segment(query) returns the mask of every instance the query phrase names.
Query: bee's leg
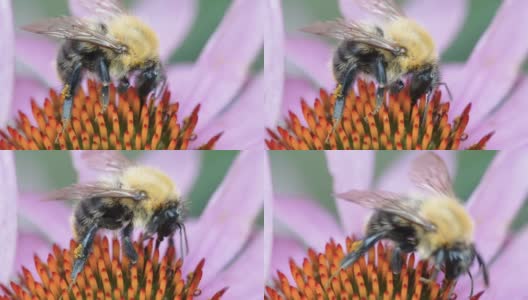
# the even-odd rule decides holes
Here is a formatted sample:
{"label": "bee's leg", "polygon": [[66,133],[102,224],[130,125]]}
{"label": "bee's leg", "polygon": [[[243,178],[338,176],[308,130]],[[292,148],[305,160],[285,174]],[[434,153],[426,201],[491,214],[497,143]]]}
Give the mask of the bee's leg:
{"label": "bee's leg", "polygon": [[341,81],[340,81],[338,86],[336,90],[336,101],[334,106],[333,119],[333,124],[331,132],[328,135],[325,142],[327,143],[331,134],[335,132],[341,120],[345,103],[346,98],[351,85],[354,81],[357,74],[358,68],[356,63],[350,65],[345,75]]}
{"label": "bee's leg", "polygon": [[[74,96],[77,89],[80,83],[82,71],[82,63],[76,63],[72,70],[72,71],[69,75],[68,80],[64,87],[63,86],[62,95],[64,99],[62,117],[62,122],[63,126],[62,129],[62,133],[66,130],[67,125],[71,118],[71,114]],[[59,136],[58,134],[55,142],[59,141],[58,140]]]}
{"label": "bee's leg", "polygon": [[126,92],[130,85],[130,83],[127,77],[124,77],[119,80],[118,91],[121,95],[122,94]]}
{"label": "bee's leg", "polygon": [[158,235],[158,236],[155,243],[155,249],[158,249],[160,245],[164,238],[162,236]]}
{"label": "bee's leg", "polygon": [[131,221],[128,225],[121,230],[121,238],[123,245],[124,251],[131,263],[135,264],[137,262],[138,256],[138,255],[135,249],[131,240],[131,236],[133,231],[133,224]]}
{"label": "bee's leg", "polygon": [[358,259],[368,251],[375,243],[379,241],[385,237],[386,233],[385,230],[377,233],[370,235],[366,237],[360,242],[360,246],[355,250],[347,254],[343,259],[340,266],[341,269],[349,267],[351,265]]}
{"label": "bee's leg", "polygon": [[90,227],[90,228],[82,238],[81,243],[75,250],[75,259],[71,275],[72,284],[75,281],[78,275],[83,269],[87,259],[92,247],[94,238],[98,228],[99,227],[95,224]]}
{"label": "bee's leg", "polygon": [[385,90],[387,82],[386,69],[386,64],[384,59],[381,55],[376,58],[375,63],[375,75],[378,85],[376,92],[376,107],[373,113],[377,113],[381,108],[383,104],[385,96]]}
{"label": "bee's leg", "polygon": [[105,111],[108,106],[109,102],[109,86],[111,81],[108,66],[104,58],[100,57],[98,60],[97,65],[97,70],[100,81],[101,79],[102,87],[102,92],[101,90],[103,103],[102,104],[103,112]]}
{"label": "bee's leg", "polygon": [[393,94],[398,94],[404,87],[404,82],[402,80],[398,80],[391,84],[390,88],[390,92]]}
{"label": "bee's leg", "polygon": [[394,274],[399,274],[401,271],[403,264],[402,253],[401,249],[397,246],[393,249],[391,260],[391,268]]}
{"label": "bee's leg", "polygon": [[478,251],[473,246],[473,251],[477,260],[479,264],[479,266],[483,273],[483,277],[486,287],[489,286],[489,275],[486,264],[484,260]]}

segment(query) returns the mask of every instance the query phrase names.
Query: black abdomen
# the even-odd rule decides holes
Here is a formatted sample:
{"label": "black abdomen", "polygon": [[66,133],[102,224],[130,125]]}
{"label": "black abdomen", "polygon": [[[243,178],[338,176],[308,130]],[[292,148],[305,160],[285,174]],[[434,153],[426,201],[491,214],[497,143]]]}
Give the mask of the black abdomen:
{"label": "black abdomen", "polygon": [[374,72],[373,67],[375,59],[382,55],[379,51],[362,43],[360,43],[353,41],[342,41],[339,45],[334,53],[332,65],[335,79],[339,82],[342,82],[344,75],[351,65],[352,64],[357,64],[358,71],[368,74],[372,74]]}
{"label": "black abdomen", "polygon": [[385,238],[394,241],[403,251],[410,252],[415,250],[418,242],[415,229],[411,223],[394,214],[382,211],[376,211],[369,220],[367,227],[367,236],[383,231],[387,233]]}
{"label": "black abdomen", "polygon": [[97,58],[104,55],[103,51],[89,43],[71,40],[66,40],[62,45],[58,53],[57,60],[57,69],[60,77],[63,82],[67,82],[70,78],[75,66],[81,64],[84,69],[93,72],[96,70],[95,62]]}
{"label": "black abdomen", "polygon": [[100,198],[92,198],[81,201],[75,208],[73,226],[77,237],[81,237],[85,235],[86,231],[94,224],[101,228],[113,230],[121,228],[131,221],[133,216],[132,211],[127,207],[121,204],[116,201],[110,202]]}

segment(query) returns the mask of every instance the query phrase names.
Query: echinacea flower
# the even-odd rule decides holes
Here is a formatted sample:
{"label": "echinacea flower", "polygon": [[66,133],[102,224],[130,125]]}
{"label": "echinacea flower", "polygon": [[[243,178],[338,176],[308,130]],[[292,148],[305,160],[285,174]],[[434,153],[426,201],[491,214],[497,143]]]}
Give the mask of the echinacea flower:
{"label": "echinacea flower", "polygon": [[[359,297],[363,299],[451,299],[451,291],[455,281],[442,280],[441,285],[433,281],[424,281],[423,278],[430,278],[433,268],[424,260],[416,262],[415,254],[408,254],[403,264],[401,274],[393,274],[390,268],[390,260],[393,249],[378,243],[351,268],[338,270],[337,268],[346,253],[354,250],[354,245],[357,241],[351,238],[347,238],[346,245],[341,245],[331,241],[325,245],[325,251],[317,252],[312,249],[308,249],[306,257],[298,265],[293,259],[289,259],[289,272],[294,279],[291,283],[287,276],[278,269],[277,278],[271,286],[267,286],[265,299],[274,300],[310,298],[335,298],[348,299],[352,296]],[[483,292],[471,296],[470,300],[478,300]]]}
{"label": "echinacea flower", "polygon": [[[142,142],[137,145],[132,140],[130,148],[177,149],[191,148],[246,149],[256,144],[263,144],[263,85],[260,75],[249,76],[250,66],[261,50],[263,42],[261,4],[242,0],[233,1],[215,32],[209,40],[196,62],[168,65],[169,57],[181,43],[190,29],[198,9],[197,1],[183,0],[175,1],[168,5],[163,1],[139,1],[129,10],[151,25],[159,35],[161,58],[166,64],[170,95],[169,104],[178,106],[177,112],[162,119],[160,124],[149,123],[147,139],[141,138]],[[19,118],[17,131],[10,129],[11,143],[20,148],[21,135],[31,147],[37,146],[41,149],[49,148],[49,144],[40,140],[62,128],[60,123],[52,120],[43,123],[41,115],[31,119],[35,105],[31,105],[32,98],[38,107],[44,107],[49,90],[46,85],[57,91],[61,86],[53,66],[58,48],[56,44],[37,36],[22,33],[17,35],[15,45],[8,42],[7,49],[16,48],[16,58],[34,72],[39,79],[20,75],[15,78],[15,96],[3,99],[3,108],[13,104],[9,119]],[[117,117],[107,110],[103,131],[109,132],[107,137],[99,135],[98,128],[73,128],[65,133],[66,139],[64,144],[59,139],[51,138],[52,148],[85,149],[105,149],[126,148],[128,138],[137,139],[137,134],[142,135],[140,128],[126,134],[125,126],[129,120],[127,115],[118,113]],[[74,16],[85,16],[79,1],[70,0],[70,8]],[[166,136],[180,135],[165,143],[161,141],[160,128],[167,131]],[[188,135],[181,130],[190,122],[192,129]],[[32,126],[30,132],[19,124],[27,121]],[[12,70],[5,69],[3,74],[12,80]],[[97,114],[92,122],[96,125],[102,125]],[[113,124],[117,121],[121,125],[118,131],[114,131]],[[79,111],[83,109],[81,102],[76,100]],[[56,106],[54,111],[56,116],[62,107]],[[77,122],[86,123],[81,114]],[[144,111],[133,117],[140,120]],[[165,99],[155,99],[155,106]],[[107,148],[100,140],[107,138]],[[112,135],[117,137],[115,142],[109,141]],[[248,121],[241,126],[241,117]],[[93,103],[100,97],[92,96]],[[186,147],[173,147],[175,143]],[[28,120],[17,112],[22,111]],[[89,146],[84,148],[83,141]],[[85,94],[91,93],[84,89]],[[37,54],[33,49],[39,49]],[[44,121],[48,116],[44,114]]]}
{"label": "echinacea flower", "polygon": [[[262,255],[263,239],[261,231],[255,228],[256,217],[262,208],[263,194],[262,174],[265,166],[264,151],[250,150],[239,153],[223,181],[209,200],[206,207],[198,218],[187,218],[186,224],[189,241],[189,254],[182,257],[177,249],[175,257],[172,249],[163,242],[158,253],[150,247],[144,254],[146,265],[137,266],[137,278],[123,276],[123,285],[112,279],[120,276],[119,267],[123,270],[127,259],[122,256],[116,263],[112,261],[116,254],[107,251],[118,249],[120,243],[104,238],[99,241],[100,248],[95,247],[90,256],[84,275],[93,273],[94,283],[89,276],[82,283],[88,289],[105,282],[105,276],[111,282],[112,294],[116,288],[122,296],[132,288],[139,293],[143,290],[148,294],[148,280],[152,280],[152,287],[157,287],[169,278],[175,279],[172,283],[167,281],[167,292],[175,286],[185,293],[197,288],[202,298],[223,294],[222,299],[255,299],[262,295],[263,277]],[[1,260],[2,284],[11,288],[11,293],[17,289],[8,283],[18,273],[24,278],[19,284],[28,286],[37,281],[45,290],[68,286],[66,273],[55,274],[56,262],[67,260],[72,235],[69,224],[69,218],[72,212],[71,207],[62,202],[42,201],[43,194],[22,192],[18,200],[15,193],[10,199],[19,207],[17,213],[20,218],[32,224],[36,230],[16,230],[14,217],[0,219],[0,223],[11,222],[1,234],[10,239],[3,240],[1,252],[12,255]],[[184,197],[190,190],[200,167],[200,154],[196,152],[156,152],[144,153],[137,161],[142,164],[153,166],[166,172],[178,185]],[[99,173],[90,169],[80,157],[80,152],[72,152],[74,166],[78,173],[78,182],[92,182]],[[159,273],[163,261],[172,266],[166,276]],[[0,173],[5,176],[9,175],[9,168],[3,168]],[[68,270],[69,262],[64,263],[60,270]],[[14,205],[8,211],[15,213]],[[54,276],[60,276],[55,280],[48,280]],[[6,163],[13,163],[10,156]],[[16,248],[16,258],[12,257]],[[46,273],[41,271],[44,265]],[[179,262],[180,256],[184,263]],[[16,191],[16,185],[11,190]],[[51,243],[57,244],[51,248]]]}
{"label": "echinacea flower", "polygon": [[[423,102],[414,108],[410,107],[410,100],[405,90],[396,95],[391,95],[379,113],[372,116],[374,101],[371,88],[365,86],[359,79],[356,83],[356,94],[350,91],[342,120],[335,133],[327,139],[332,127],[333,93],[336,86],[329,65],[334,47],[313,38],[294,35],[284,37],[283,29],[275,27],[275,33],[266,38],[278,53],[285,53],[285,57],[271,56],[267,87],[279,92],[267,98],[268,104],[281,111],[281,117],[274,122],[267,122],[268,134],[266,142],[269,149],[481,149],[500,149],[525,141],[528,135],[522,112],[528,108],[524,97],[528,90],[528,83],[524,78],[519,81],[519,69],[528,52],[528,40],[524,38],[525,33],[521,24],[528,26],[528,9],[525,2],[507,0],[502,3],[493,20],[464,64],[441,64],[442,79],[453,93],[452,103],[444,91],[438,105],[429,108],[429,113],[423,114]],[[446,2],[410,1],[403,9],[409,17],[416,20],[430,32],[436,42],[440,53],[445,50],[462,25],[469,5],[468,1],[451,0]],[[339,0],[340,8],[345,19],[361,20],[360,8],[353,1]],[[306,79],[283,73],[285,60],[290,61],[315,83],[315,87]],[[277,23],[282,16],[281,7],[277,4],[269,22]],[[280,81],[271,79],[286,77]],[[401,99],[394,104],[394,98]]]}
{"label": "echinacea flower", "polygon": [[[527,245],[528,237],[526,226],[515,234],[510,231],[510,225],[528,195],[528,183],[525,179],[525,171],[528,166],[528,146],[524,146],[498,152],[465,205],[475,224],[475,244],[487,263],[490,276],[490,286],[486,289],[480,274],[474,277],[475,293],[485,290],[480,299],[519,299],[528,294],[523,281],[528,274],[526,269],[514,267],[528,264],[528,258],[522,254]],[[291,285],[299,287],[297,280],[289,271],[290,258],[299,266],[306,259],[311,260],[304,249],[304,244],[317,252],[325,253],[331,239],[343,249],[351,247],[344,237],[352,235],[359,239],[364,236],[364,225],[371,211],[343,200],[337,200],[336,205],[338,214],[337,221],[335,216],[324,208],[306,197],[296,197],[277,195],[274,202],[275,223],[284,227],[294,238],[277,234],[273,242],[273,255],[271,270],[278,270],[285,275]],[[354,189],[378,189],[401,193],[410,192],[412,185],[407,175],[410,161],[420,153],[406,153],[404,157],[385,170],[375,183],[373,181],[375,160],[374,151],[327,151],[326,156],[328,170],[333,179],[333,192],[339,193]],[[457,281],[454,293],[461,297],[470,294],[470,279],[466,276],[462,276]],[[452,179],[455,172],[455,158],[453,152],[439,152],[448,166]],[[512,268],[516,270],[515,276],[510,276]]]}

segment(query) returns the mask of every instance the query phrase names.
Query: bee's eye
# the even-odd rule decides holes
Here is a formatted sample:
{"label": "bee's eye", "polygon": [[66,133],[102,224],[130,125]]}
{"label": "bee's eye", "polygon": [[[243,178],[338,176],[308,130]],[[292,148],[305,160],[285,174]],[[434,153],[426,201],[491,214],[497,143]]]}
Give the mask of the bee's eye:
{"label": "bee's eye", "polygon": [[146,192],[144,191],[140,191],[138,194],[139,198],[142,200],[147,198],[148,196]]}

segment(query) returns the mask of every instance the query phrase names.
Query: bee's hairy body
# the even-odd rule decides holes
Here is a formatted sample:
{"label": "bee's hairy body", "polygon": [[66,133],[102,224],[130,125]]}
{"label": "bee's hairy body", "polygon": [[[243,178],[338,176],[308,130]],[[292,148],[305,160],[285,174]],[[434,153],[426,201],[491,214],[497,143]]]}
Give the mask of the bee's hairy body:
{"label": "bee's hairy body", "polygon": [[[73,282],[82,270],[91,249],[94,237],[99,229],[120,230],[124,252],[134,264],[137,259],[137,254],[132,244],[131,237],[134,228],[142,228],[145,239],[157,234],[156,248],[165,237],[169,237],[169,243],[174,244],[173,237],[176,230],[180,229],[180,242],[183,243],[182,236],[182,230],[185,235],[185,228],[183,222],[184,216],[184,205],[179,191],[173,182],[167,175],[155,168],[134,165],[124,169],[120,173],[101,178],[95,185],[89,186],[93,193],[84,193],[74,210],[72,218],[72,226],[75,238],[79,245],[75,252],[75,261],[72,273]],[[76,195],[75,186],[69,194]],[[185,247],[188,241],[185,237]]]}
{"label": "bee's hairy body", "polygon": [[123,228],[131,222],[137,227],[145,227],[154,214],[159,211],[168,206],[174,205],[176,206],[181,205],[180,194],[171,179],[157,169],[142,166],[138,167],[134,166],[127,169],[124,173],[119,176],[104,178],[104,182],[109,185],[128,190],[138,190],[147,192],[148,200],[142,201],[138,201],[128,198],[92,198],[86,199],[78,203],[76,207],[72,222],[74,233],[78,240],[83,237],[89,228],[95,223],[98,227],[111,230]]}
{"label": "bee's hairy body", "polygon": [[57,60],[57,67],[60,78],[66,84],[70,81],[76,65],[81,64],[84,69],[95,74],[99,72],[97,59],[103,58],[108,67],[110,77],[116,79],[121,79],[127,76],[130,71],[135,70],[143,69],[158,62],[159,58],[158,54],[159,42],[155,32],[144,23],[136,17],[128,15],[121,15],[111,20],[107,23],[103,23],[98,21],[89,21],[94,24],[92,29],[106,35],[110,35],[115,39],[127,47],[127,52],[119,53],[88,42],[73,40],[65,40],[59,52]]}
{"label": "bee's hairy body", "polygon": [[[400,81],[404,75],[430,70],[434,74],[438,74],[438,56],[435,47],[434,42],[431,37],[421,26],[411,19],[401,18],[381,26],[363,24],[367,30],[389,40],[396,42],[405,49],[405,54],[399,55],[395,55],[389,51],[371,46],[357,41],[347,40],[342,41],[335,51],[333,58],[332,64],[334,76],[337,82],[345,82],[346,73],[352,68],[355,68],[356,72],[370,75],[374,77],[378,77],[376,66],[376,60],[381,58],[386,74],[386,82],[377,82],[381,85],[390,87],[395,90],[402,89]],[[432,85],[436,85],[439,78],[435,75]]]}
{"label": "bee's hairy body", "polygon": [[388,232],[386,238],[393,241],[405,252],[411,252],[417,250],[421,257],[428,258],[432,257],[438,249],[464,248],[470,248],[473,242],[473,222],[463,207],[456,199],[444,198],[433,198],[423,202],[417,213],[431,222],[436,227],[435,231],[429,232],[424,230],[423,227],[417,225],[394,214],[378,210],[372,215],[367,226],[367,236],[380,232]]}

